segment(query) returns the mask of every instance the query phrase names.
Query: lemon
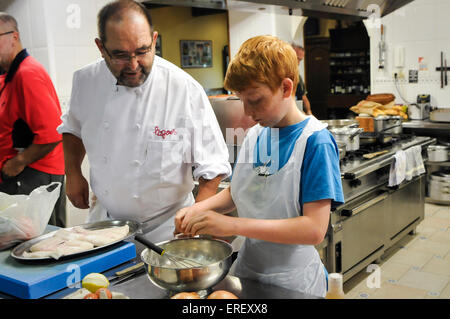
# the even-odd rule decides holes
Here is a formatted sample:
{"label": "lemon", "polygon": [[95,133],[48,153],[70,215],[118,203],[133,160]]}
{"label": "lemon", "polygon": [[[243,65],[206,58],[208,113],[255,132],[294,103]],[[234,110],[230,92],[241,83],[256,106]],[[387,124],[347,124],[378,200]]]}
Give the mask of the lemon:
{"label": "lemon", "polygon": [[95,293],[98,289],[102,288],[106,288],[109,286],[109,282],[107,278],[102,274],[98,273],[90,273],[83,278],[82,283],[82,287],[88,289],[90,292]]}

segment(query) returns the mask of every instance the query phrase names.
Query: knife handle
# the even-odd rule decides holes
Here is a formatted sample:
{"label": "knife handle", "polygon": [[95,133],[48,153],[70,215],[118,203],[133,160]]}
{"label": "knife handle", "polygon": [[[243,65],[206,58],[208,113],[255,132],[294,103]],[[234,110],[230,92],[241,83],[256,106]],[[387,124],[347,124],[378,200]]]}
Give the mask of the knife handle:
{"label": "knife handle", "polygon": [[116,276],[121,276],[133,271],[143,266],[145,264],[142,262],[139,263],[130,267],[124,269],[115,273]]}

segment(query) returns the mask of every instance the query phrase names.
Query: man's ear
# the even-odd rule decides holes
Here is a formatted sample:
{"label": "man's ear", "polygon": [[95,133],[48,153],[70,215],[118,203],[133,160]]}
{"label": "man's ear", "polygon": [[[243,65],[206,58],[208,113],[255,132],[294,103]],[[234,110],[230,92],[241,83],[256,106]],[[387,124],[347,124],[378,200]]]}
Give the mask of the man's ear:
{"label": "man's ear", "polygon": [[152,50],[155,51],[156,45],[156,41],[158,38],[158,31],[153,31],[152,40]]}
{"label": "man's ear", "polygon": [[282,81],[282,90],[283,98],[289,98],[292,96],[293,92],[293,82],[292,80],[288,78],[284,78]]}
{"label": "man's ear", "polygon": [[20,42],[20,36],[18,32],[19,31],[14,31],[13,36],[13,37],[15,40]]}
{"label": "man's ear", "polygon": [[103,45],[102,41],[98,38],[95,38],[95,42],[103,58],[105,58],[103,49]]}

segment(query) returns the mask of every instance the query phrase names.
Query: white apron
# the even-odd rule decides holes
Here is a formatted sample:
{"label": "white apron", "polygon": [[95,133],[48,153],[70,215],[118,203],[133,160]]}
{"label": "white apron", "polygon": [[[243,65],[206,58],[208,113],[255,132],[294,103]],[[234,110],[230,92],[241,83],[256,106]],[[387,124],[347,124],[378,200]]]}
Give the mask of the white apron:
{"label": "white apron", "polygon": [[[309,120],[301,135],[297,140],[293,151],[287,163],[275,174],[267,176],[259,176],[253,168],[253,161],[251,160],[247,163],[236,163],[231,184],[231,195],[236,206],[239,217],[262,219],[282,219],[298,217],[300,212],[299,196],[300,192],[301,168],[308,137],[314,132],[321,130],[327,126],[312,116],[308,116]],[[261,240],[246,238],[235,263],[234,274],[239,277],[252,279],[267,284],[271,284],[317,296],[326,296],[326,279],[323,266],[318,253],[314,246],[308,245],[279,244]],[[248,154],[252,160],[256,143],[248,143],[244,141],[239,154]],[[263,128],[259,125],[255,125],[248,133],[246,140],[256,141],[255,135],[259,134]]]}

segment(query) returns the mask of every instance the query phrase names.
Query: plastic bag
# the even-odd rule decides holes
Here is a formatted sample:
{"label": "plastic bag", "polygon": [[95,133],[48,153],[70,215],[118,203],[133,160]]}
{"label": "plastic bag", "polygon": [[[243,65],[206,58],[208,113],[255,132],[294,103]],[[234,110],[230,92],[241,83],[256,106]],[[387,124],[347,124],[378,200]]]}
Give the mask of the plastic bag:
{"label": "plastic bag", "polygon": [[5,249],[23,241],[31,239],[41,235],[44,231],[50,218],[55,205],[60,195],[61,182],[55,182],[48,185],[41,186],[35,189],[28,195],[11,195],[0,192],[0,249]]}

